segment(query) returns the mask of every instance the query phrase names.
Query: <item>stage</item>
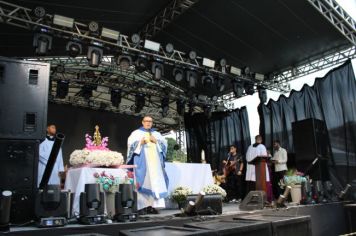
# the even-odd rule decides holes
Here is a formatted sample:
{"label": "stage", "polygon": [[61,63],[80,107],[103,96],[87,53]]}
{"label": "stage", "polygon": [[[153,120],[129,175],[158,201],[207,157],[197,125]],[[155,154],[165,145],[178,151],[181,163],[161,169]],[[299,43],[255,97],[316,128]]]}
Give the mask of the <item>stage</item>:
{"label": "stage", "polygon": [[[159,215],[148,215],[140,216],[138,222],[126,223],[116,223],[97,225],[81,225],[74,223],[61,228],[41,229],[34,226],[11,227],[10,232],[3,234],[10,235],[19,235],[23,236],[32,235],[40,236],[71,235],[121,235],[119,231],[131,229],[136,229],[144,227],[161,226],[170,226],[181,227],[196,223],[207,224],[219,221],[232,221],[236,218],[252,217],[260,215],[269,215],[281,217],[284,216],[310,216],[311,220],[311,229],[312,235],[339,235],[347,232],[347,222],[344,207],[342,202],[332,203],[311,205],[291,206],[281,209],[268,209],[252,211],[243,211],[239,210],[238,204],[226,203],[223,206],[223,215],[184,217],[176,217],[175,214],[180,212],[177,210],[161,210]],[[209,235],[216,235],[216,232],[211,231]],[[292,231],[296,228],[290,227]],[[247,235],[256,235],[252,233]]]}

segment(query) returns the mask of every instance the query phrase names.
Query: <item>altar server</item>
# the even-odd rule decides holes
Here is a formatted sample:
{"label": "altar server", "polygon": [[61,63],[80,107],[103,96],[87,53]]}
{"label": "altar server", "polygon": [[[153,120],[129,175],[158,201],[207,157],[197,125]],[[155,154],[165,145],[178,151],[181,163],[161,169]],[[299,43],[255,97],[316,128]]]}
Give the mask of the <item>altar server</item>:
{"label": "altar server", "polygon": [[[262,143],[262,136],[258,134],[255,138],[255,143],[250,146],[249,147],[246,154],[247,167],[246,170],[246,178],[248,190],[249,191],[255,190],[256,173],[255,172],[255,165],[249,163],[257,157],[260,156],[267,156],[267,152],[266,148]],[[266,164],[266,181],[268,182],[270,181],[268,168]]]}
{"label": "altar server", "polygon": [[[39,154],[38,175],[38,180],[37,185],[41,184],[40,183],[46,167],[51,151],[53,146],[56,133],[56,126],[53,124],[49,124],[47,127],[47,135],[45,140],[40,144],[39,149]],[[65,171],[64,170],[63,160],[62,153],[62,149],[60,149],[54,166],[48,184],[56,185],[60,185],[60,173]]]}
{"label": "altar server", "polygon": [[164,198],[168,196],[168,177],[164,168],[167,149],[167,143],[164,137],[158,132],[152,129],[153,121],[152,116],[145,116],[142,121],[142,127],[132,132],[128,139],[128,147],[127,164],[133,164],[137,166],[134,170],[137,190],[137,209],[142,211],[144,209],[148,213],[158,213],[157,208],[165,208],[165,203]]}

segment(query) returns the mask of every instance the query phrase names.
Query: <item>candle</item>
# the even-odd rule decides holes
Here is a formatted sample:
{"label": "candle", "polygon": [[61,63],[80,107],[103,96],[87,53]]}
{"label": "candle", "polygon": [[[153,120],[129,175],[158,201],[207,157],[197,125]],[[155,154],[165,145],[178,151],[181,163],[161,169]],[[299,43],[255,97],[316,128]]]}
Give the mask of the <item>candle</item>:
{"label": "candle", "polygon": [[201,160],[204,161],[205,161],[205,153],[203,149],[202,148],[201,155]]}

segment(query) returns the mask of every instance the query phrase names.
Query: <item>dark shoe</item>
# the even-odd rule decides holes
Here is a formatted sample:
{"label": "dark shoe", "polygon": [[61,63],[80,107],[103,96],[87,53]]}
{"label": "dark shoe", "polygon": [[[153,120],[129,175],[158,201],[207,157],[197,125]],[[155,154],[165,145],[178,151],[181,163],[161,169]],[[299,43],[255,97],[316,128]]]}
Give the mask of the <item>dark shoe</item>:
{"label": "dark shoe", "polygon": [[147,210],[147,214],[159,214],[159,211],[156,209],[152,207],[148,207]]}
{"label": "dark shoe", "polygon": [[144,208],[137,211],[138,216],[139,215],[146,215],[147,214],[147,210],[146,209],[148,208]]}

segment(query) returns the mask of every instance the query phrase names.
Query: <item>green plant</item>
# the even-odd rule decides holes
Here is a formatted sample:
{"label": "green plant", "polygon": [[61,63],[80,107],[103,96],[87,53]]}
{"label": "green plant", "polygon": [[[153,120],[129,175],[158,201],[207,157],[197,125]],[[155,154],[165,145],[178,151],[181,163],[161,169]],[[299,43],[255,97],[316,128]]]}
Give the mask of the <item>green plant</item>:
{"label": "green plant", "polygon": [[175,188],[171,195],[171,197],[174,201],[178,203],[186,201],[187,195],[188,195],[192,194],[192,190],[190,188],[181,186],[176,188]]}

